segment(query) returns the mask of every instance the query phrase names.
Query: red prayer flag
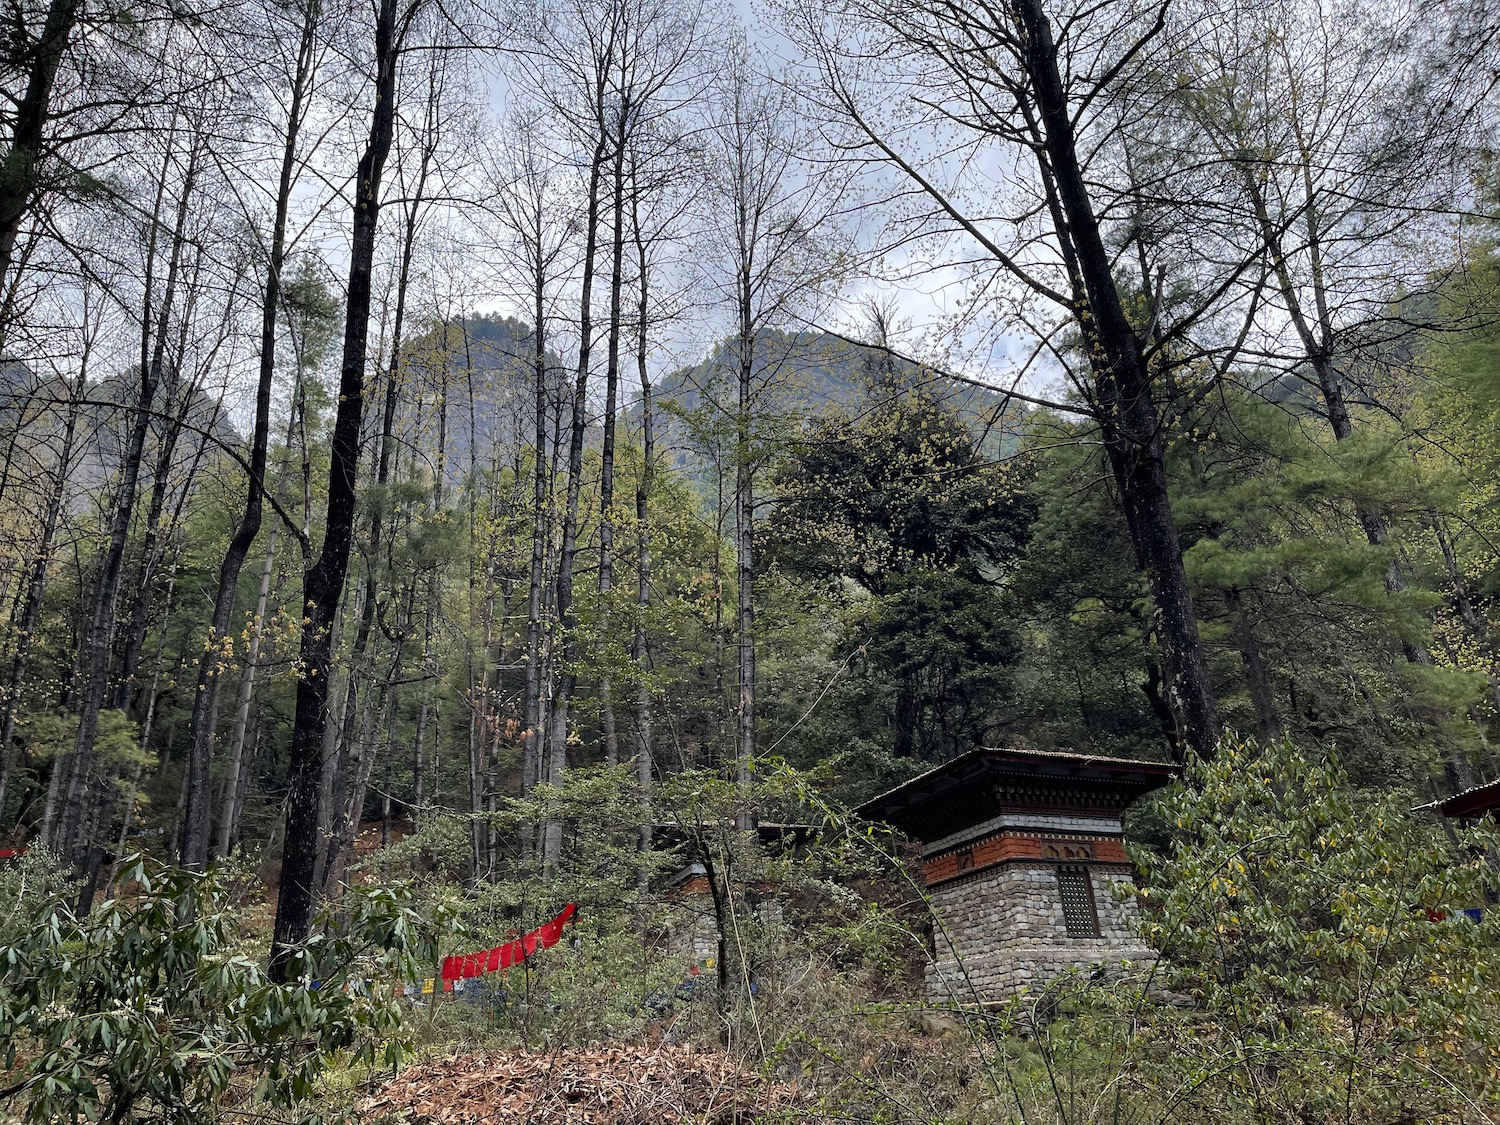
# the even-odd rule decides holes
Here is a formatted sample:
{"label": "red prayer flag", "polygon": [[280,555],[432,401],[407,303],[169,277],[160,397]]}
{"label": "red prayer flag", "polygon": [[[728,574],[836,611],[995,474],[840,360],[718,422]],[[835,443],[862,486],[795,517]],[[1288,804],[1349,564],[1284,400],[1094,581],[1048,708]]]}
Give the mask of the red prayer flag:
{"label": "red prayer flag", "polygon": [[445,991],[450,990],[453,981],[478,977],[488,972],[503,971],[529,957],[539,949],[550,948],[560,940],[564,925],[575,918],[577,909],[575,904],[570,903],[553,919],[518,939],[493,948],[465,955],[453,955],[442,959],[441,975]]}

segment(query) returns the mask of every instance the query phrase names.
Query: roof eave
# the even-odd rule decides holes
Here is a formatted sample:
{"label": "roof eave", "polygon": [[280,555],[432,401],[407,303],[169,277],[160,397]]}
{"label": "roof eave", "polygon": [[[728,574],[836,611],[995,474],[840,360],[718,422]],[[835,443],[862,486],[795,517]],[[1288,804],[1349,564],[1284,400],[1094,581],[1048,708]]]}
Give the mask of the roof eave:
{"label": "roof eave", "polygon": [[1030,761],[1039,765],[1072,766],[1079,770],[1099,769],[1116,774],[1144,773],[1160,779],[1159,783],[1142,790],[1148,792],[1167,784],[1180,773],[1180,767],[1169,763],[1052,751],[1016,750],[984,747],[972,750],[927,771],[861,804],[853,812],[866,819],[887,818],[901,809],[910,807],[928,795],[936,782],[944,782],[947,789],[952,787],[954,777],[977,767],[980,774],[989,764],[1008,760],[1018,763]]}
{"label": "roof eave", "polygon": [[1470,789],[1425,807],[1430,808],[1434,807],[1446,817],[1468,817],[1500,810],[1500,778],[1490,782]]}

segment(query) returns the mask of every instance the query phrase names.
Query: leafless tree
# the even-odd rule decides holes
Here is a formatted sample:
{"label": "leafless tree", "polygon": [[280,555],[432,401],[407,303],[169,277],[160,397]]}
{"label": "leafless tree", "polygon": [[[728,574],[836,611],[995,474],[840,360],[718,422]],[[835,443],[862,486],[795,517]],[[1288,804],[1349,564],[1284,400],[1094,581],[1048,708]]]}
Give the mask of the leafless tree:
{"label": "leafless tree", "polygon": [[323,744],[327,723],[335,618],[343,593],[353,538],[375,254],[385,166],[394,140],[400,65],[423,0],[379,0],[373,19],[373,92],[369,132],[353,178],[352,231],[338,400],[333,429],[324,537],[320,552],[305,576],[296,708],[289,754],[290,774],[282,868],[271,960],[272,977],[284,981],[294,952],[309,936],[313,915],[324,765]]}
{"label": "leafless tree", "polygon": [[[756,754],[756,676],[754,519],[756,473],[764,452],[756,424],[757,398],[790,359],[770,337],[773,330],[809,314],[813,296],[835,275],[836,257],[824,234],[841,196],[841,184],[802,158],[811,134],[792,93],[756,75],[746,45],[731,47],[721,93],[711,111],[708,146],[713,169],[706,216],[707,242],[714,252],[705,258],[706,280],[728,311],[732,327],[728,354],[736,400],[728,409],[733,425],[733,499],[737,597],[736,617],[737,687],[734,760],[737,782],[748,797]],[[740,820],[748,827],[753,817],[748,805]]]}
{"label": "leafless tree", "polygon": [[[1051,11],[1041,0],[1004,0],[967,4],[853,0],[829,8],[800,3],[787,13],[820,74],[821,104],[840,127],[829,138],[851,161],[890,178],[892,223],[883,250],[913,260],[934,253],[978,290],[974,309],[1001,310],[1011,326],[1028,331],[1064,374],[1077,398],[1048,404],[1088,416],[1097,426],[1140,569],[1149,587],[1170,707],[1180,746],[1208,754],[1219,735],[1219,720],[1165,471],[1166,438],[1181,395],[1200,396],[1233,365],[1260,298],[1260,242],[1254,238],[1230,252],[1191,256],[1192,285],[1167,287],[1170,261],[1141,254],[1142,276],[1128,284],[1121,252],[1137,250],[1144,217],[1169,216],[1177,230],[1203,231],[1214,205],[1194,189],[1224,173],[1223,165],[1180,158],[1162,180],[1148,182],[1132,169],[1132,147],[1171,140],[1177,127],[1161,118],[1176,91],[1176,59],[1192,54],[1199,29],[1172,27],[1167,5],[1104,4]],[[1216,252],[1231,240],[1214,237]]]}
{"label": "leafless tree", "polygon": [[[187,772],[184,784],[184,818],[178,848],[181,863],[200,869],[208,863],[211,831],[210,770],[221,675],[225,664],[219,650],[231,631],[240,574],[262,525],[267,479],[267,459],[271,422],[271,398],[277,367],[278,317],[282,300],[282,279],[289,244],[288,229],[292,195],[298,183],[301,135],[322,46],[318,37],[319,3],[308,0],[290,13],[296,46],[286,78],[287,98],[285,118],[279,123],[280,159],[272,201],[271,225],[264,252],[260,326],[260,348],[244,508],[220,565],[207,642],[200,663],[190,722]],[[286,17],[278,12],[270,15],[275,31]],[[231,790],[238,783],[232,768]]]}

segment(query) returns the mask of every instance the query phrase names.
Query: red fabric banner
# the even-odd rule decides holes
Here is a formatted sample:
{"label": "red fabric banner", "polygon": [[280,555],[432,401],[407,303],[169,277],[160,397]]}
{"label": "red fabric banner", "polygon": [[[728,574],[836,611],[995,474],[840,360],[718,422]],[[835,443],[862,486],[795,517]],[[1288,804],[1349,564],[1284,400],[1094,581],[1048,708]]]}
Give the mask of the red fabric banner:
{"label": "red fabric banner", "polygon": [[516,940],[473,954],[448,956],[442,960],[441,975],[445,990],[449,990],[453,981],[478,977],[488,972],[503,971],[533,955],[537,950],[550,948],[560,940],[564,926],[576,917],[577,905],[570,903],[553,919]]}

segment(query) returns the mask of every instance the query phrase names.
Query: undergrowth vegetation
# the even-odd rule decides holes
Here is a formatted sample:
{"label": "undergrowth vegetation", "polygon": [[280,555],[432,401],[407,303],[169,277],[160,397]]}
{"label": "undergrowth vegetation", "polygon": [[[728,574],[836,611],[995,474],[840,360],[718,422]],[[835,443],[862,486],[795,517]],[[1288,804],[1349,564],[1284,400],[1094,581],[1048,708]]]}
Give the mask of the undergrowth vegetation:
{"label": "undergrowth vegetation", "polygon": [[[1194,762],[1142,819],[1174,828],[1170,847],[1137,846],[1141,929],[1160,961],[1063,979],[1009,1004],[980,1010],[922,996],[922,971],[934,936],[911,861],[882,834],[824,803],[796,771],[767,762],[758,798],[782,818],[751,833],[734,828],[735,785],[708,774],[683,773],[658,798],[653,851],[640,851],[640,807],[622,770],[586,770],[502,808],[481,826],[516,840],[561,823],[569,842],[556,866],[525,858],[479,886],[463,886],[445,866],[445,847],[470,827],[450,817],[367,859],[353,878],[365,881],[300,956],[291,985],[271,985],[261,970],[268,935],[247,910],[245,872],[193,874],[133,860],[117,877],[120,893],[80,921],[69,909],[77,888],[40,850],[0,874],[17,906],[0,918],[0,1036],[6,1044],[8,1110],[31,1121],[205,1121],[252,1112],[261,1120],[314,1121],[354,1114],[359,1097],[406,1061],[470,1052],[567,1052],[603,1042],[669,1042],[727,1051],[805,1099],[795,1119],[906,1123],[1485,1122],[1500,1110],[1500,929],[1493,911],[1471,911],[1494,897],[1494,832],[1447,833],[1399,797],[1354,791],[1335,763],[1284,743],[1263,746],[1228,739],[1211,762]],[[452,992],[420,992],[442,956],[504,941],[550,917],[567,901],[580,907],[558,946]]]}

